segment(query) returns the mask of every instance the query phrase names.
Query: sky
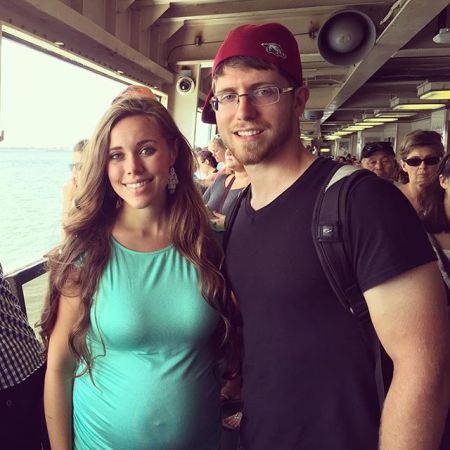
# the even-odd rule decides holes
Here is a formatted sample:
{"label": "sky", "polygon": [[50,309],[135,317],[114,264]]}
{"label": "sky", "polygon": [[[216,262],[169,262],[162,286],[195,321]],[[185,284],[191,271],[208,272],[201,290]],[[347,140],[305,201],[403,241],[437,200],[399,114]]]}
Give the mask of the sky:
{"label": "sky", "polygon": [[0,147],[71,148],[81,139],[89,138],[98,122],[114,97],[124,88],[124,84],[63,61],[3,37],[1,44],[0,91],[0,130],[4,130],[4,140],[0,143]]}

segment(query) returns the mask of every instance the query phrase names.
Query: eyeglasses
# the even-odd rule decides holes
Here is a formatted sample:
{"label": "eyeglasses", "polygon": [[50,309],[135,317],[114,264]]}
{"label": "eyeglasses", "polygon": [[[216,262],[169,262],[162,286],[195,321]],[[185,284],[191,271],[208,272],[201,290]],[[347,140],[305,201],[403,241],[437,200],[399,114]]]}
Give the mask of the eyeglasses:
{"label": "eyeglasses", "polygon": [[81,163],[71,163],[70,165],[69,163],[69,168],[72,172],[75,168],[75,170],[80,170],[81,168]]}
{"label": "eyeglasses", "polygon": [[440,162],[440,158],[438,157],[434,157],[431,156],[423,158],[417,157],[413,157],[408,159],[404,159],[404,161],[407,165],[415,167],[420,166],[422,162],[426,165],[435,165],[439,163]]}
{"label": "eyeglasses", "polygon": [[240,102],[240,97],[247,96],[253,105],[262,106],[277,103],[280,99],[280,95],[293,91],[295,87],[282,88],[275,86],[267,86],[251,90],[247,93],[243,94],[231,93],[226,93],[211,97],[210,103],[214,111],[217,112],[220,104],[222,108],[230,109],[235,108]]}

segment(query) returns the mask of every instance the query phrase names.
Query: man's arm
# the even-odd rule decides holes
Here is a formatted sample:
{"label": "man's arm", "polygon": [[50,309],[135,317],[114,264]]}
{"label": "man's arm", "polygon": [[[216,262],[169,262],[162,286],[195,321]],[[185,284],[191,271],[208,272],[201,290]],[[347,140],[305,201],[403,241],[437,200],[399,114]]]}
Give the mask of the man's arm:
{"label": "man's arm", "polygon": [[417,267],[364,292],[374,326],[380,340],[394,364],[393,380],[385,401],[380,430],[380,449],[399,450],[429,450],[438,449],[450,402],[450,332],[443,284],[437,265],[433,262]]}

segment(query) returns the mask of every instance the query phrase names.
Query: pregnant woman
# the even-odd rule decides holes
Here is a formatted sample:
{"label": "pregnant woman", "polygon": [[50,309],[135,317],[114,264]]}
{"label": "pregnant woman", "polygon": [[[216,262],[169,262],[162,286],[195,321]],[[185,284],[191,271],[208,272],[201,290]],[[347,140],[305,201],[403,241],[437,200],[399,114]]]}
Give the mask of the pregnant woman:
{"label": "pregnant woman", "polygon": [[219,448],[220,426],[219,391],[217,363],[233,353],[226,350],[232,335],[228,318],[232,313],[228,290],[219,271],[223,256],[210,231],[206,211],[192,179],[194,162],[191,150],[167,111],[157,101],[142,97],[122,99],[113,104],[103,117],[83,153],[83,162],[73,208],[69,212],[65,227],[65,239],[60,248],[50,259],[50,287],[42,322],[42,333],[48,354],[44,402],[52,449],[214,450]]}

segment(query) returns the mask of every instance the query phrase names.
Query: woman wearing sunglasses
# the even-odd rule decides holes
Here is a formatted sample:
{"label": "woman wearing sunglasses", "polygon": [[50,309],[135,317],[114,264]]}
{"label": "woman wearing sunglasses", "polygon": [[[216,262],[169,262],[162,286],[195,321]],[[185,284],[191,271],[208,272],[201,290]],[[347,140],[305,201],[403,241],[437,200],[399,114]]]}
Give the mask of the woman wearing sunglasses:
{"label": "woman wearing sunglasses", "polygon": [[438,165],[444,153],[444,148],[441,139],[441,135],[437,132],[426,130],[416,130],[407,134],[402,141],[400,148],[401,163],[402,169],[408,176],[408,182],[400,186],[400,189],[418,212],[422,211],[419,198],[424,188],[430,183],[437,172]]}

